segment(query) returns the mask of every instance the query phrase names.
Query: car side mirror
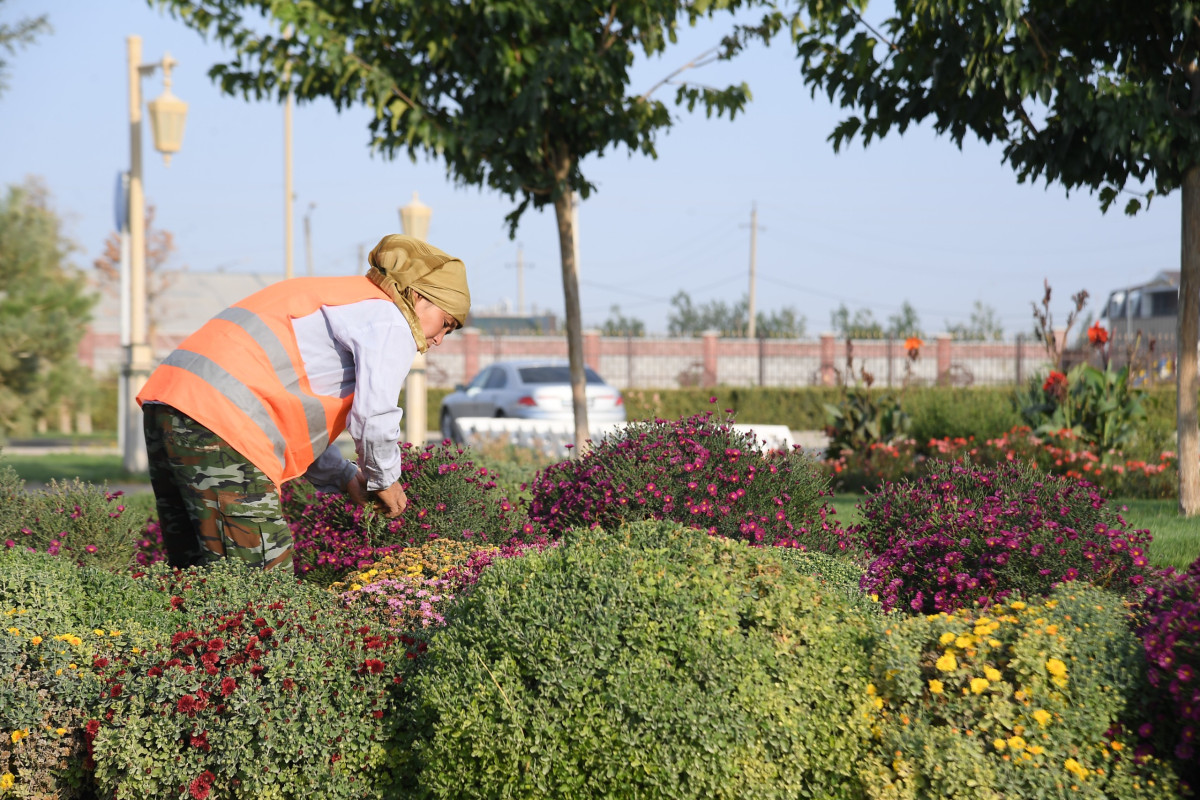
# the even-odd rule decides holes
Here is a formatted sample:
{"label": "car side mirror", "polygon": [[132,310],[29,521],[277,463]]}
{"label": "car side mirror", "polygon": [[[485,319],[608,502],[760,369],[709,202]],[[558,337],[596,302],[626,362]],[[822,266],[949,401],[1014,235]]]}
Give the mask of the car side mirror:
{"label": "car side mirror", "polygon": [[464,384],[460,383],[454,385],[454,391],[459,392],[464,392],[465,388]]}

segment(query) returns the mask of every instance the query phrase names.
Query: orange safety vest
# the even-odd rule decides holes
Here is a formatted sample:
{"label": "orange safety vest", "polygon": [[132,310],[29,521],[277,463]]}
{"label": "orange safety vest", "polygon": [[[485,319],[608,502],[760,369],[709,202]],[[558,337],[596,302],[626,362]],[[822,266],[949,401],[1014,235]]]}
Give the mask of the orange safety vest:
{"label": "orange safety vest", "polygon": [[313,393],[290,321],[316,312],[320,307],[341,305],[369,299],[389,299],[388,295],[365,276],[297,278],[273,284],[224,310],[189,337],[154,370],[136,399],[139,405],[152,400],[168,404],[196,420],[224,440],[278,485],[303,473],[345,429],[354,394],[339,398]]}

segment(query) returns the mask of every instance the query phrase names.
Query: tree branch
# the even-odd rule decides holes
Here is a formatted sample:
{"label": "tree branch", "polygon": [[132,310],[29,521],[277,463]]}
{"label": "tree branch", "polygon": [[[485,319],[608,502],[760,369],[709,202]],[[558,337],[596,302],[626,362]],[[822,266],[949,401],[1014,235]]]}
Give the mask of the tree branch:
{"label": "tree branch", "polygon": [[601,32],[602,40],[601,44],[598,50],[598,54],[604,54],[617,40],[617,36],[610,31],[616,15],[617,6],[614,2],[610,7],[608,17]]}
{"label": "tree branch", "polygon": [[1051,60],[1047,52],[1043,46],[1036,31],[1025,15],[1022,15],[1021,19],[1029,32],[1043,60],[1043,66],[1048,68]]}
{"label": "tree branch", "polygon": [[899,47],[876,29],[869,23],[855,10],[851,9],[851,14],[866,28],[879,39],[885,43],[893,51],[898,51]]}
{"label": "tree branch", "polygon": [[705,51],[689,62],[680,67],[658,82],[640,96],[640,100],[646,101],[652,93],[662,86],[670,83],[673,78],[679,74],[689,69],[702,66],[717,59],[709,55],[719,50],[720,44]]}

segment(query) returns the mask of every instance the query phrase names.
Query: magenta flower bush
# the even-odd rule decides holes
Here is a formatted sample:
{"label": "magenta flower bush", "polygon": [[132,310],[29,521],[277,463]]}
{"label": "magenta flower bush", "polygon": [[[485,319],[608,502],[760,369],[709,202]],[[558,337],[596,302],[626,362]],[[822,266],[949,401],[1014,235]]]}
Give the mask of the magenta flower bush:
{"label": "magenta flower bush", "polygon": [[1147,749],[1156,749],[1175,756],[1186,769],[1193,786],[1200,785],[1200,653],[1200,559],[1183,572],[1167,569],[1147,583],[1146,596],[1140,607],[1138,632],[1145,652],[1148,679],[1153,689],[1146,715],[1147,720],[1138,731]]}
{"label": "magenta flower bush", "polygon": [[886,484],[859,504],[864,522],[846,533],[874,557],[862,581],[863,590],[877,595],[884,609],[902,608],[921,613],[951,611],[978,603],[987,606],[1013,594],[1044,595],[1058,583],[1081,580],[1124,593],[1141,584],[1147,564],[1145,549],[1151,538],[1148,531],[1126,531],[1121,517],[1110,509],[1095,487],[1085,482],[1038,473],[1035,468],[1018,463],[990,468],[977,467],[969,462],[930,462],[930,474],[917,480]]}
{"label": "magenta flower bush", "polygon": [[532,526],[524,525],[515,504],[501,495],[486,468],[477,468],[461,449],[445,443],[418,448],[406,443],[402,445],[403,472],[401,482],[410,503],[402,516],[388,521],[372,509],[356,506],[343,494],[325,494],[287,484],[282,491],[284,511],[295,540],[295,567],[297,574],[328,583],[355,569],[363,569],[395,549],[441,538],[496,545],[534,534]]}
{"label": "magenta flower bush", "polygon": [[831,510],[822,499],[828,492],[828,482],[814,462],[797,450],[762,455],[754,437],[738,431],[709,413],[676,420],[631,423],[620,437],[604,440],[583,457],[546,468],[534,480],[528,514],[531,521],[553,535],[574,527],[615,527],[624,522],[643,520],[670,520],[717,535],[756,544],[830,550],[840,543]]}

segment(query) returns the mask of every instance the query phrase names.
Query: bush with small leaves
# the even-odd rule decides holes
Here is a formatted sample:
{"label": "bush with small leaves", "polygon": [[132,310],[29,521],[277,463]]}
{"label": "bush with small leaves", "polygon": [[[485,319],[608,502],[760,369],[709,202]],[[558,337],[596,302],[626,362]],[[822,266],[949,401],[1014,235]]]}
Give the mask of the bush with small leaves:
{"label": "bush with small leaves", "polygon": [[553,535],[577,526],[614,527],[624,522],[653,519],[673,521],[717,535],[761,545],[785,545],[825,551],[838,549],[840,541],[830,508],[823,500],[829,485],[816,463],[798,450],[763,455],[753,436],[732,428],[709,413],[682,419],[631,423],[620,435],[600,441],[584,456],[546,468],[535,480],[529,510],[529,519]]}
{"label": "bush with small leaves", "polygon": [[494,563],[450,613],[449,626],[434,634],[423,665],[405,687],[410,760],[400,770],[413,776],[415,796],[431,798],[489,797],[688,798],[862,797],[857,764],[867,744],[866,646],[871,636],[869,616],[854,612],[842,597],[784,565],[772,548],[755,548],[667,522],[642,521],[609,532],[599,529],[571,531],[557,547]]}
{"label": "bush with small leaves", "polygon": [[967,462],[933,462],[925,478],[886,485],[860,502],[862,523],[847,530],[874,557],[861,584],[868,594],[877,594],[885,609],[899,608],[926,613],[1000,601],[1012,593],[1045,594],[1057,583],[1083,580],[1126,593],[1141,583],[1148,563],[1143,549],[1150,541],[1149,531],[1125,531],[1123,522],[1091,484],[1040,473],[1022,462],[985,469]]}

